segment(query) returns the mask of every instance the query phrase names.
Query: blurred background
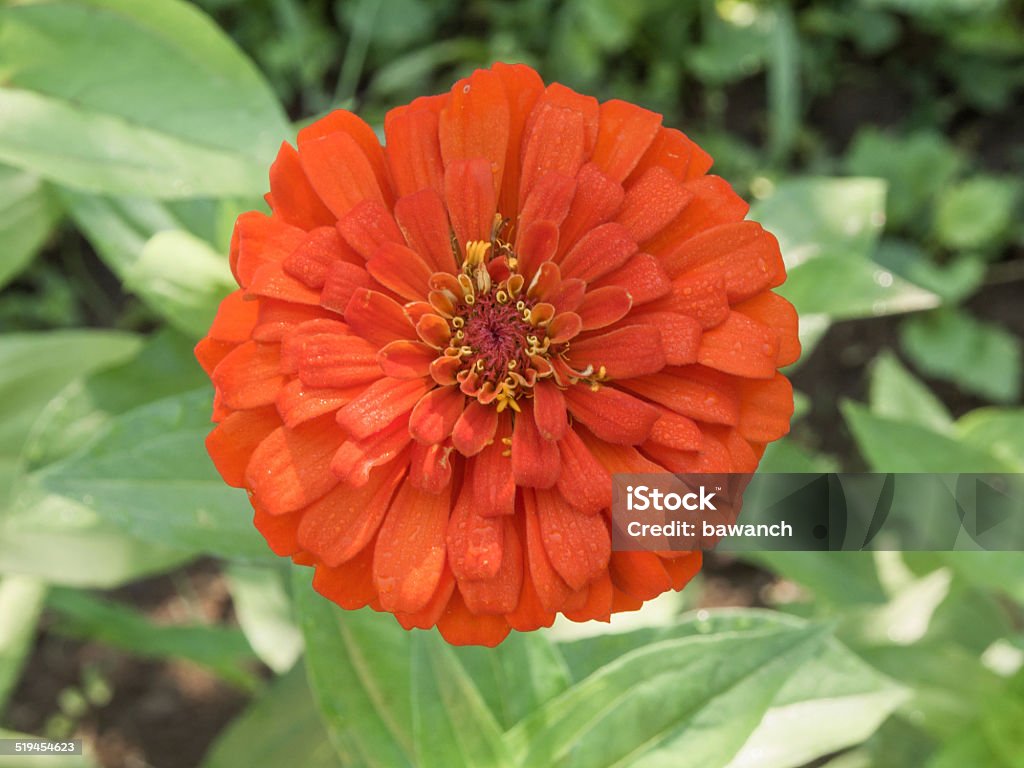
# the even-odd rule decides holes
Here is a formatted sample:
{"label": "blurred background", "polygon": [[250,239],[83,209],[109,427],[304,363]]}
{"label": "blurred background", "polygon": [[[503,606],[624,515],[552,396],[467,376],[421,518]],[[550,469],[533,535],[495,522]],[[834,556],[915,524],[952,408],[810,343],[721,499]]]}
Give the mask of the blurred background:
{"label": "blurred background", "polygon": [[[252,135],[259,161],[251,184],[184,179],[170,192],[152,178],[116,170],[122,149],[97,148],[85,129],[64,136],[34,127],[4,89],[42,93],[108,116],[163,120],[159,107],[201,110],[233,96],[193,93],[176,59],[145,50],[147,29],[78,27],[74,15],[35,18],[10,0],[0,6],[0,486],[7,503],[0,518],[0,730],[86,739],[98,766],[146,766],[243,765],[240,748],[266,725],[260,703],[267,685],[283,686],[296,714],[292,734],[317,748],[305,756],[311,764],[337,765],[305,693],[286,674],[303,646],[284,574],[230,548],[106,510],[128,508],[109,483],[76,483],[76,477],[112,479],[109,459],[90,439],[104,427],[141,441],[175,427],[174,415],[133,422],[138,409],[205,385],[189,351],[229,284],[222,257],[235,215],[258,204],[268,160],[286,127],[343,106],[379,127],[388,108],[448,88],[455,79],[496,60],[529,62],[544,76],[603,99],[622,98],[659,112],[714,156],[714,169],[753,205],[750,215],[778,235],[791,276],[782,291],[800,310],[804,358],[790,371],[798,402],[791,436],[770,447],[762,466],[767,471],[1024,472],[1024,410],[1021,406],[1024,279],[1024,5],[1014,0],[839,0],[829,3],[726,0],[472,0],[198,0],[194,3],[253,63],[268,85],[256,85],[241,63],[238,78],[257,95],[230,113],[221,143],[263,121],[270,138]],[[1024,558],[1018,553],[769,553],[747,558],[716,556],[686,592],[622,621],[616,632],[648,632],[676,621],[680,613],[737,606],[835,622],[837,638],[886,685],[848,694],[853,710],[808,710],[820,717],[847,716],[853,739],[832,741],[807,757],[748,765],[826,765],[836,768],[1024,766]],[[177,38],[204,50],[211,26],[174,21]],[[195,446],[202,418],[183,441],[197,478],[209,472]],[[28,134],[71,149],[64,156],[47,156]],[[114,83],[108,96],[81,88],[90,77]],[[126,495],[154,477],[115,478]],[[167,130],[178,138],[206,127],[181,121]],[[579,629],[555,628],[555,641],[576,641]],[[858,699],[892,683],[901,695]],[[54,40],[67,52],[39,65]]]}

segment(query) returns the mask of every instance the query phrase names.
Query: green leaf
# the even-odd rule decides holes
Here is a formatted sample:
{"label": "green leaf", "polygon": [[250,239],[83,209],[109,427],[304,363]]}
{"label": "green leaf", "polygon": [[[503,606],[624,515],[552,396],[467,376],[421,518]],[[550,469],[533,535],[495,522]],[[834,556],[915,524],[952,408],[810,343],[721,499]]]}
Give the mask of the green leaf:
{"label": "green leaf", "polygon": [[869,400],[872,413],[884,417],[900,420],[938,432],[947,434],[952,431],[952,417],[940,400],[921,382],[912,375],[891,352],[885,350],[877,357],[873,364],[870,382]]}
{"label": "green leaf", "polygon": [[473,681],[438,634],[417,632],[412,638],[411,694],[413,705],[413,733],[416,755],[416,765],[420,768],[444,768],[453,764],[485,768],[511,765],[502,738],[502,731]]}
{"label": "green leaf", "polygon": [[935,216],[935,232],[941,243],[952,249],[984,249],[1000,245],[1009,233],[1020,188],[1016,181],[984,176],[978,176],[945,189],[939,198]]}
{"label": "green leaf", "polygon": [[977,409],[961,417],[955,425],[956,435],[966,444],[982,450],[987,450],[1004,462],[1015,467],[1015,471],[1024,473],[1024,409],[997,408],[991,407]]}
{"label": "green leaf", "polygon": [[231,723],[219,737],[202,763],[203,768],[250,768],[257,765],[293,765],[305,768],[338,768],[342,766],[327,736],[310,692],[304,668],[300,666],[273,681],[243,713]]}
{"label": "green leaf", "polygon": [[4,710],[8,698],[18,681],[23,664],[33,646],[37,624],[45,600],[46,586],[41,582],[32,578],[12,575],[0,578],[0,614],[4,619],[0,626],[0,715]]}
{"label": "green leaf", "polygon": [[125,288],[139,295],[151,306],[156,307],[173,326],[195,338],[203,336],[209,329],[221,299],[237,286],[231,274],[226,258],[216,253],[207,243],[184,231],[166,231],[156,235],[147,242],[140,257],[128,271],[125,277]]}
{"label": "green leaf", "polygon": [[211,21],[190,4],[174,0],[152,0],[142,4],[127,0],[41,0],[9,4],[0,10],[0,70],[5,73],[0,94],[0,159],[67,185],[100,192],[169,198],[256,193],[266,187],[266,170],[281,140],[290,132],[281,109],[256,69]]}
{"label": "green leaf", "polygon": [[276,672],[283,673],[292,668],[302,652],[303,646],[302,634],[295,621],[287,584],[281,569],[250,566],[235,563],[228,565],[226,574],[234,610],[239,624],[253,650],[266,665]]}
{"label": "green leaf", "polygon": [[89,443],[70,456],[30,473],[21,485],[10,522],[35,529],[65,530],[99,519],[144,542],[190,554],[208,553],[225,557],[257,560],[269,557],[266,546],[251,523],[251,511],[244,493],[226,486],[216,472],[203,446],[209,429],[210,395],[206,389],[146,404],[108,421]]}
{"label": "green leaf", "polygon": [[901,342],[906,353],[917,366],[928,375],[953,381],[965,390],[998,402],[1010,402],[1020,397],[1022,370],[1022,343],[1020,339],[1002,328],[976,320],[965,312],[955,309],[944,310],[909,319],[902,327]]}
{"label": "green leaf", "polygon": [[821,473],[837,471],[838,463],[831,457],[809,451],[797,443],[792,438],[786,437],[771,443],[767,446],[758,468],[761,473],[783,473],[787,472],[806,473]]}
{"label": "green leaf", "polygon": [[820,599],[834,607],[846,609],[852,606],[875,605],[885,602],[886,596],[877,574],[873,552],[792,552],[778,551],[746,554],[743,558],[764,565],[780,575],[804,586]]}
{"label": "green leaf", "polygon": [[57,619],[52,629],[60,634],[107,644],[141,657],[158,659],[175,658],[188,660],[207,668],[234,684],[249,688],[255,685],[255,677],[248,667],[255,659],[243,635],[238,630],[216,626],[194,625],[157,625],[129,607],[90,595],[84,591],[57,589],[48,596],[47,605],[57,613]]}
{"label": "green leaf", "polygon": [[846,158],[846,170],[851,174],[883,178],[890,185],[886,208],[890,226],[897,228],[910,227],[923,218],[927,209],[940,191],[948,185],[961,166],[961,159],[947,139],[938,134],[924,131],[914,133],[907,137],[893,137],[872,127],[861,129],[856,135]]}
{"label": "green leaf", "polygon": [[58,218],[58,209],[51,194],[38,177],[17,169],[0,166],[0,242],[4,243],[0,254],[0,289],[17,276],[31,261],[49,236]]}
{"label": "green leaf", "polygon": [[970,296],[983,282],[985,275],[985,261],[973,254],[958,254],[943,265],[936,263],[932,257],[920,247],[910,242],[886,238],[880,243],[875,255],[875,261],[895,274],[939,296],[944,303],[956,303]]}
{"label": "green leaf", "polygon": [[393,617],[370,610],[344,611],[313,591],[309,583],[309,570],[295,568],[293,584],[296,603],[306,644],[306,664],[315,699],[325,720],[328,732],[344,764],[385,768],[412,766],[414,753],[413,718],[409,696],[411,667],[411,633],[400,628]]}
{"label": "green leaf", "polygon": [[821,649],[826,635],[817,627],[788,627],[666,640],[634,649],[579,682],[516,725],[506,737],[520,765],[570,764],[574,766],[721,766],[735,754],[756,728],[783,685],[803,663]]}
{"label": "green leaf", "polygon": [[873,471],[880,472],[962,473],[1013,472],[1012,467],[992,454],[915,424],[896,419],[878,416],[859,404],[847,401],[840,404],[840,409],[860,451]]}

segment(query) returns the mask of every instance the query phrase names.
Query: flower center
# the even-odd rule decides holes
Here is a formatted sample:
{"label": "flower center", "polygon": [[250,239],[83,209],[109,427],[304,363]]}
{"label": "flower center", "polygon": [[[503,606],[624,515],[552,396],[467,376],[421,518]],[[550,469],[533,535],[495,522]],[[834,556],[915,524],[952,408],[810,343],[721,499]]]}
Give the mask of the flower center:
{"label": "flower center", "polygon": [[537,277],[527,289],[524,276],[517,271],[518,261],[511,245],[501,237],[504,222],[498,217],[491,240],[467,242],[460,274],[436,273],[431,279],[430,302],[439,315],[447,320],[450,341],[433,369],[439,382],[454,380],[465,394],[485,404],[495,403],[499,413],[507,407],[519,411],[518,398],[532,395],[532,389],[539,378],[551,377],[558,386],[566,387],[582,379],[598,380],[591,369],[576,371],[565,360],[570,338],[578,331],[578,316],[556,315],[555,306],[545,301]]}

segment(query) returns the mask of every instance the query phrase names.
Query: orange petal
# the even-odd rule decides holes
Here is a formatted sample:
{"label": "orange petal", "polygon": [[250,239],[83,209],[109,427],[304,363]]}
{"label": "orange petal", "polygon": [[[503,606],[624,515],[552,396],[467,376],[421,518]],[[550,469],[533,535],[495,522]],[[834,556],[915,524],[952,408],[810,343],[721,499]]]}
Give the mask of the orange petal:
{"label": "orange petal", "polygon": [[302,168],[297,151],[288,142],[283,142],[276,159],[269,170],[270,191],[273,200],[272,207],[275,215],[280,217],[289,224],[308,230],[333,224],[335,217],[324,205],[309,182]]}
{"label": "orange petal", "polygon": [[370,275],[364,267],[338,260],[329,266],[320,297],[320,304],[325,308],[343,314],[352,298],[358,291],[368,289],[374,284]]}
{"label": "orange petal", "polygon": [[297,530],[301,517],[302,512],[280,515],[271,515],[254,505],[255,512],[253,520],[254,525],[264,538],[271,549],[277,556],[288,557],[297,554],[300,550],[297,540]]}
{"label": "orange petal", "polygon": [[456,449],[465,456],[473,456],[480,452],[493,439],[498,423],[498,415],[495,407],[482,405],[479,401],[470,400],[457,420],[452,433],[452,442]]}
{"label": "orange petal", "polygon": [[726,319],[730,311],[728,295],[725,290],[723,276],[710,270],[705,270],[697,273],[687,274],[675,280],[672,284],[670,295],[656,301],[643,309],[654,311],[667,311],[691,317],[698,321],[703,329],[715,327]]}
{"label": "orange petal", "polygon": [[270,514],[283,514],[297,510],[320,498],[337,485],[337,479],[329,470],[331,459],[343,440],[343,436],[331,416],[326,416],[306,423],[292,430],[282,427],[271,433],[255,450],[246,469],[246,483],[259,504]]}
{"label": "orange petal", "polygon": [[621,385],[649,400],[663,405],[675,412],[699,421],[736,425],[739,418],[739,401],[736,391],[735,380],[720,373],[697,365],[672,368],[657,374],[624,381]]}
{"label": "orange petal", "polygon": [[455,261],[451,241],[451,232],[447,213],[441,194],[431,188],[400,199],[395,205],[395,218],[409,246],[418,253],[434,270],[452,272],[455,268]]}
{"label": "orange petal", "polygon": [[432,189],[438,193],[443,191],[443,166],[438,135],[438,115],[430,110],[401,107],[386,113],[384,124],[386,142],[385,151],[397,194],[401,196],[410,195],[425,189]]}
{"label": "orange petal", "polygon": [[700,571],[702,563],[702,552],[698,551],[663,561],[663,565],[668,573],[672,581],[672,588],[677,591],[683,589],[696,574]]}
{"label": "orange petal", "polygon": [[388,288],[407,301],[415,301],[424,297],[428,290],[428,284],[432,271],[425,261],[413,250],[397,243],[386,243],[379,247],[367,264],[367,270],[380,284]]}
{"label": "orange petal", "polygon": [[523,145],[519,208],[522,208],[537,182],[548,173],[555,172],[574,178],[585,160],[585,144],[584,117],[579,111],[539,102],[532,116],[532,126],[527,127]]}
{"label": "orange petal", "polygon": [[377,590],[372,577],[373,571],[374,545],[365,546],[357,556],[334,569],[322,564],[317,565],[312,583],[316,591],[346,610],[354,610],[367,606],[377,598]]}
{"label": "orange petal", "polygon": [[578,368],[585,368],[589,363],[595,372],[604,368],[609,379],[629,378],[654,373],[665,367],[666,361],[661,338],[657,329],[644,325],[630,325],[613,331],[587,335],[574,341],[569,354],[572,364]]}
{"label": "orange petal", "polygon": [[667,409],[663,409],[650,434],[649,441],[680,450],[695,451],[700,449],[702,441],[702,432],[697,423],[691,419],[676,413]]}
{"label": "orange petal", "polygon": [[361,385],[344,389],[332,388],[317,388],[309,387],[300,380],[293,380],[281,389],[275,401],[277,410],[287,427],[294,428],[300,424],[328,413],[333,412],[349,402],[363,390]]}
{"label": "orange petal", "polygon": [[422,379],[404,380],[389,378],[383,378],[368,386],[360,396],[338,411],[337,421],[351,435],[358,439],[366,438],[387,426],[400,416],[411,411],[418,401],[433,387],[433,383]]}
{"label": "orange petal", "polygon": [[794,407],[792,386],[786,377],[780,374],[776,374],[768,381],[740,380],[738,386],[740,395],[739,416],[737,428],[744,437],[753,442],[766,443],[776,440],[788,433]]}
{"label": "orange petal", "polygon": [[580,607],[565,611],[564,615],[573,622],[581,622],[594,620],[608,622],[612,611],[614,590],[609,574],[603,573],[588,585],[586,600]]}
{"label": "orange petal", "polygon": [[412,441],[408,431],[408,415],[404,415],[377,432],[362,440],[349,440],[342,444],[332,459],[331,470],[342,482],[357,487],[367,483],[372,469],[396,461],[403,466],[406,455],[404,451]]}
{"label": "orange petal", "polygon": [[344,315],[345,320],[354,332],[366,340],[379,346],[383,346],[389,342],[398,339],[416,339],[416,334],[412,322],[399,304],[389,297],[376,291],[357,289],[346,307]]}
{"label": "orange petal", "polygon": [[404,473],[387,467],[370,472],[369,482],[358,488],[341,484],[307,508],[298,529],[298,542],[307,551],[315,555],[327,566],[336,567],[358,555],[373,539],[385,516]]}
{"label": "orange petal", "polygon": [[401,379],[423,378],[429,375],[429,365],[437,356],[437,351],[422,342],[401,340],[389,343],[378,352],[377,360],[384,374],[392,378]]}
{"label": "orange petal", "polygon": [[299,153],[303,169],[310,182],[320,198],[336,217],[341,218],[363,200],[377,200],[386,203],[386,199],[372,165],[360,146],[348,133],[337,132],[304,141],[300,133],[299,142]]}
{"label": "orange petal", "polygon": [[519,183],[521,171],[521,150],[523,133],[526,122],[545,87],[538,74],[530,67],[520,64],[506,64],[498,62],[491,69],[501,80],[507,96],[509,107],[509,135],[501,186],[499,196],[499,211],[514,221],[518,215]]}
{"label": "orange petal", "polygon": [[591,96],[581,94],[559,83],[551,83],[546,88],[538,103],[528,119],[525,131],[526,137],[530,136],[536,121],[540,115],[543,107],[548,106],[563,108],[579,113],[583,119],[584,142],[584,156],[589,158],[594,151],[599,130],[600,108],[597,99]]}
{"label": "orange petal", "polygon": [[560,471],[560,465],[558,447],[556,443],[543,437],[538,430],[531,405],[527,400],[522,407],[522,411],[515,419],[511,448],[511,464],[517,485],[525,487],[548,488],[556,484]]}
{"label": "orange petal", "polygon": [[659,166],[666,167],[675,177],[686,180],[692,180],[705,174],[712,164],[711,157],[679,130],[662,127],[632,173],[632,177],[638,177],[652,167]]}
{"label": "orange petal", "polygon": [[247,296],[256,296],[312,306],[320,306],[320,292],[311,288],[301,281],[286,273],[281,263],[267,263],[256,270],[246,291]]}
{"label": "orange petal", "polygon": [[211,379],[221,393],[225,405],[233,409],[248,409],[271,404],[286,380],[281,373],[279,345],[250,341],[239,346],[224,357],[212,372]]}
{"label": "orange petal", "polygon": [[462,578],[457,577],[459,588],[469,610],[478,615],[505,614],[514,610],[518,604],[522,588],[524,569],[522,548],[512,520],[508,518],[497,518],[499,526],[504,528],[501,547],[498,554],[500,567],[492,577],[482,579]]}
{"label": "orange petal", "polygon": [[572,508],[557,492],[536,490],[537,518],[545,550],[552,566],[572,590],[582,589],[599,576],[608,566],[611,549],[610,535],[603,516],[584,514]]}
{"label": "orange petal", "polygon": [[409,429],[410,433],[415,440],[428,445],[442,442],[449,436],[464,407],[465,397],[457,386],[436,387],[423,396],[415,405],[410,418]]}
{"label": "orange petal", "polygon": [[799,360],[801,349],[798,333],[798,317],[795,309],[791,303],[774,292],[766,292],[735,306],[735,310],[758,322],[775,330],[779,337],[779,353],[776,362],[777,368],[789,365]]}
{"label": "orange petal", "polygon": [[399,488],[380,531],[374,554],[373,579],[379,594],[381,606],[388,611],[414,612],[423,608],[431,599],[440,580],[446,557],[445,537],[449,512],[449,489],[437,494],[423,493],[406,480]]}
{"label": "orange petal", "polygon": [[651,552],[635,551],[612,552],[609,568],[611,579],[615,587],[640,600],[649,600],[672,588],[672,580],[659,557]]}
{"label": "orange petal", "polygon": [[452,87],[450,101],[440,114],[439,131],[441,151],[445,166],[459,160],[484,159],[491,173],[494,196],[500,190],[509,138],[509,103],[502,80],[496,73],[486,70],[477,70],[468,78],[459,81]]}
{"label": "orange petal", "polygon": [[666,363],[670,365],[685,365],[697,362],[702,335],[702,328],[699,321],[691,317],[671,312],[641,312],[630,315],[629,322],[634,322],[652,328],[659,334]]}
{"label": "orange petal", "polygon": [[363,260],[340,239],[336,226],[313,229],[302,244],[289,254],[282,263],[284,270],[293,277],[303,282],[311,288],[322,288],[330,268],[335,262],[345,262],[362,265]]}
{"label": "orange petal", "polygon": [[236,290],[225,297],[220,304],[208,334],[210,339],[239,343],[247,341],[258,319],[258,306],[256,302],[244,300],[244,290]]}
{"label": "orange petal", "polygon": [[665,169],[660,167],[655,167],[648,170],[626,189],[625,199],[616,220],[625,226],[637,243],[643,243],[662,231],[669,223],[673,222],[693,197],[693,193]]}
{"label": "orange petal", "polygon": [[452,226],[458,246],[464,249],[469,241],[490,241],[497,205],[491,165],[487,160],[477,157],[465,160],[454,160],[447,165],[445,173],[445,197]]}
{"label": "orange petal", "polygon": [[529,578],[535,590],[542,610],[554,612],[560,611],[573,591],[553,566],[547,552],[539,520],[539,503],[533,491],[528,491],[523,494],[526,537],[526,555]]}
{"label": "orange petal", "polygon": [[[348,335],[325,333],[288,337],[283,348],[287,354],[296,356],[298,365],[298,376],[305,385],[315,388],[344,388],[377,381],[382,375],[373,345],[359,338]],[[296,345],[300,347],[297,351],[293,349]]]}
{"label": "orange petal", "polygon": [[634,397],[611,386],[601,386],[596,392],[585,386],[576,385],[565,392],[568,408],[573,417],[586,426],[599,438],[611,443],[624,444],[637,444],[645,440],[658,417],[656,409]]}
{"label": "orange petal", "polygon": [[450,569],[446,563],[442,571],[442,575],[434,592],[427,604],[418,611],[410,613],[396,612],[395,617],[404,629],[430,629],[436,625],[447,609],[455,589],[455,581]]}
{"label": "orange petal", "polygon": [[705,366],[741,377],[765,379],[775,375],[779,346],[778,333],[738,312],[731,312],[725,322],[703,334],[698,352],[698,361]]}
{"label": "orange petal", "polygon": [[686,188],[694,196],[673,222],[645,244],[645,250],[659,256],[667,255],[691,238],[705,231],[724,224],[742,221],[750,206],[738,196],[728,183],[716,176],[707,176],[686,183]]}
{"label": "orange petal", "polygon": [[576,509],[587,514],[593,514],[603,509],[610,508],[612,501],[612,479],[610,474],[605,468],[593,455],[575,432],[569,429],[559,443],[563,470],[560,474],[557,486],[563,497]]}
{"label": "orange petal", "polygon": [[400,244],[404,241],[391,213],[380,200],[364,200],[356,205],[337,222],[337,230],[348,246],[364,260],[369,260],[382,245],[389,243]]}
{"label": "orange petal", "polygon": [[243,487],[245,482],[245,469],[258,445],[274,430],[281,426],[281,420],[274,408],[264,407],[259,409],[236,411],[218,424],[205,440],[206,449],[219,473],[227,484],[236,487]]}
{"label": "orange petal", "polygon": [[505,527],[500,516],[482,516],[475,508],[475,500],[472,485],[478,481],[475,477],[465,483],[458,501],[452,510],[447,529],[447,541],[448,561],[455,576],[459,581],[493,579],[501,568]]}
{"label": "orange petal", "polygon": [[473,460],[467,470],[474,478],[472,483],[474,507],[478,513],[484,516],[512,515],[515,511],[516,483],[506,441],[511,431],[510,419],[507,415],[500,417],[494,441],[483,449]]}
{"label": "orange petal", "polygon": [[568,214],[561,227],[558,257],[562,256],[570,250],[584,234],[599,225],[611,220],[621,207],[625,194],[622,185],[611,179],[592,163],[587,163],[580,170],[577,176],[576,191]]}
{"label": "orange petal", "polygon": [[474,645],[494,647],[501,643],[509,633],[511,628],[504,617],[495,615],[474,614],[467,607],[457,588],[453,593],[443,613],[437,622],[437,629],[447,642],[455,646]]}
{"label": "orange petal", "polygon": [[304,231],[256,211],[244,213],[237,219],[233,233],[230,260],[231,269],[240,286],[248,286],[257,269],[268,263],[279,263],[284,261],[288,255],[305,242],[307,236]]}
{"label": "orange petal", "polygon": [[518,220],[519,230],[526,230],[533,221],[551,221],[556,227],[561,225],[568,214],[576,188],[576,180],[571,176],[556,172],[550,172],[537,181],[525,202]]}
{"label": "orange petal", "polygon": [[620,320],[628,313],[632,306],[632,297],[626,288],[615,285],[610,285],[605,287],[593,289],[588,291],[579,307],[575,310],[582,320],[582,330],[587,331],[605,327]]}
{"label": "orange petal", "polygon": [[298,134],[297,143],[301,157],[304,144],[311,140],[341,132],[348,135],[354,142],[372,169],[380,190],[385,194],[387,206],[391,206],[391,186],[386,159],[375,130],[360,117],[349,111],[339,109],[331,112],[324,117],[301,129]]}
{"label": "orange petal", "polygon": [[516,250],[519,261],[519,270],[527,279],[531,279],[544,263],[549,263],[555,254],[558,242],[558,229],[554,222],[541,220],[532,222],[519,236],[516,243]]}
{"label": "orange petal", "polygon": [[618,182],[624,181],[640,160],[657,135],[662,119],[661,115],[620,100],[611,100],[600,104],[598,137],[591,160],[611,178]]}
{"label": "orange petal", "polygon": [[583,236],[561,261],[560,265],[563,278],[578,278],[588,281],[593,281],[625,264],[633,254],[637,252],[637,245],[623,225],[615,223],[607,223],[597,227]]}
{"label": "orange petal", "polygon": [[564,397],[561,391],[552,381],[540,381],[534,388],[533,413],[540,436],[545,440],[554,441],[560,440],[565,433],[568,425],[566,407]]}
{"label": "orange petal", "polygon": [[410,451],[410,466],[409,475],[411,480],[416,488],[427,493],[439,493],[450,483],[453,469],[450,459],[452,448],[441,444],[426,445],[419,443],[412,443]]}

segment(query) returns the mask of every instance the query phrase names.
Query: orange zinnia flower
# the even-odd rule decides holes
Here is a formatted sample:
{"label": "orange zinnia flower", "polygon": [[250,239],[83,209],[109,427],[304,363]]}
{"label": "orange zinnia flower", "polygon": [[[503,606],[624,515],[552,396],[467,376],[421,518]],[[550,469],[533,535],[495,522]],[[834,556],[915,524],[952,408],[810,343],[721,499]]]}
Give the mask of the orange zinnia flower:
{"label": "orange zinnia flower", "polygon": [[661,116],[623,101],[598,102],[555,83],[548,86],[527,66],[497,64],[455,84],[450,93],[416,100],[386,115],[384,148],[370,127],[350,112],[336,111],[299,132],[296,149],[285,143],[270,171],[269,214],[242,214],[235,229],[230,262],[241,289],[228,296],[195,353],[216,386],[214,428],[206,446],[227,483],[249,490],[257,526],[275,552],[315,568],[314,587],[342,607],[388,610],[406,627],[437,628],[452,643],[494,645],[515,630],[548,627],[559,612],[573,620],[602,620],[688,582],[700,568],[701,553],[610,552],[611,474],[619,472],[752,472],[766,444],[789,431],[792,389],[777,369],[798,359],[797,318],[791,305],[771,291],[786,277],[777,242],[756,223],[743,220],[748,207],[721,178],[706,175],[712,159],[683,134],[661,126]]}

